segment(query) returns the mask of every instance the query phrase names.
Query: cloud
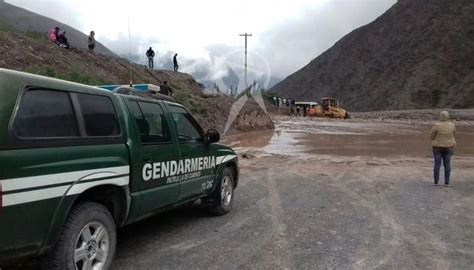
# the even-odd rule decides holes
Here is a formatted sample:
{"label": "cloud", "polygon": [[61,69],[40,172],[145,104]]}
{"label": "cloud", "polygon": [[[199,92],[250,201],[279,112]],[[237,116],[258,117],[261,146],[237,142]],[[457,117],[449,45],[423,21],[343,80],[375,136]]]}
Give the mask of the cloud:
{"label": "cloud", "polygon": [[211,0],[190,1],[186,0],[163,1],[133,0],[61,0],[42,0],[38,1],[24,0],[7,0],[7,2],[66,23],[85,33],[94,30],[99,41],[121,56],[128,57],[130,52],[132,60],[146,65],[145,51],[151,45],[157,54],[155,62],[157,67],[172,68],[171,61],[174,52],[179,52],[180,71],[189,72],[204,80],[212,80],[229,74],[229,66],[236,75],[243,75],[243,55],[244,39],[238,35],[245,31],[254,33],[249,39],[249,68],[253,70],[249,76],[249,81],[262,77],[283,78],[302,67],[321,53],[326,50],[347,33],[360,26],[369,23],[396,2],[396,0],[305,0],[241,0],[237,1]]}
{"label": "cloud", "polygon": [[276,25],[270,30],[257,37],[257,49],[261,51],[270,64],[274,75],[278,77],[284,77],[298,70],[322,53],[331,47],[334,43],[353,30],[361,26],[369,23],[379,16],[395,3],[395,0],[369,0],[341,1],[332,1],[321,7],[306,10],[302,16],[288,23],[283,23]]}

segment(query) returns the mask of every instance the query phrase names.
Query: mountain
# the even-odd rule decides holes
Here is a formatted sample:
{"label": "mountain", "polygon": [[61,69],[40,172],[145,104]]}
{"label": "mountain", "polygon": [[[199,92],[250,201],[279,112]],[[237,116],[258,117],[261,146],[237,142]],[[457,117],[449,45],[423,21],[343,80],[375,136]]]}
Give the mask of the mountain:
{"label": "mountain", "polygon": [[[224,71],[222,76],[218,78],[209,78],[210,71],[205,69],[198,72],[193,73],[193,76],[208,89],[214,89],[216,85],[223,93],[227,94],[231,94],[230,88],[232,88],[233,93],[240,92],[244,91],[245,86],[244,72],[243,70],[235,69],[228,67],[227,68],[225,73]],[[257,72],[248,71],[248,77],[249,79],[248,84],[249,86],[255,83],[258,89],[266,91],[272,87],[278,82],[282,80],[281,79],[264,74],[262,75]]]}
{"label": "mountain", "polygon": [[335,96],[350,110],[360,111],[435,108],[463,108],[474,107],[474,0],[399,0],[396,4],[373,22],[353,31],[344,37],[332,47],[304,67],[276,85],[272,90],[282,96],[299,100],[316,100],[325,96]]}
{"label": "mountain", "polygon": [[[87,49],[65,49],[52,45],[45,36],[30,35],[26,33],[14,32],[0,27],[0,68],[4,68],[27,72],[90,85],[116,84],[123,85],[129,85],[130,73],[134,83],[142,83],[159,85],[166,81],[172,87],[176,101],[186,106],[194,115],[205,129],[212,128],[222,131],[225,129],[234,100],[221,95],[213,96],[204,95],[201,91],[201,87],[191,75],[179,72],[164,70],[149,70],[146,66],[132,63],[123,58],[110,56],[103,54],[90,53]],[[255,101],[251,100],[242,107],[229,130],[230,133],[273,128],[272,120],[260,107]]]}
{"label": "mountain", "polygon": [[[87,35],[67,25],[52,19],[13,5],[6,3],[2,0],[0,0],[0,24],[12,30],[22,32],[31,35],[41,35],[48,36],[48,32],[53,28],[57,26],[62,30],[65,30],[69,41],[73,47],[87,49]],[[95,51],[101,54],[116,56],[116,54],[114,53],[99,42],[96,42]]]}

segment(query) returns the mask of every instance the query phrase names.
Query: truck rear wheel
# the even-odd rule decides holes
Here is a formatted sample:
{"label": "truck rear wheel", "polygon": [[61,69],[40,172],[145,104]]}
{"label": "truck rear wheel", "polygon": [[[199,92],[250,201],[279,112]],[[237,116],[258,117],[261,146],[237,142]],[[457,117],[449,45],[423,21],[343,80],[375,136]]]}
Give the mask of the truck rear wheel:
{"label": "truck rear wheel", "polygon": [[233,174],[230,168],[226,167],[223,171],[220,179],[215,189],[211,195],[210,204],[208,208],[211,213],[215,215],[219,215],[220,216],[229,213],[232,207],[234,194],[234,190],[235,184]]}
{"label": "truck rear wheel", "polygon": [[70,270],[109,269],[113,259],[116,247],[116,230],[113,218],[110,213],[103,205],[92,202],[86,202],[78,205],[71,211],[65,223],[59,239],[52,253],[43,259],[43,268],[56,270],[63,269]]}

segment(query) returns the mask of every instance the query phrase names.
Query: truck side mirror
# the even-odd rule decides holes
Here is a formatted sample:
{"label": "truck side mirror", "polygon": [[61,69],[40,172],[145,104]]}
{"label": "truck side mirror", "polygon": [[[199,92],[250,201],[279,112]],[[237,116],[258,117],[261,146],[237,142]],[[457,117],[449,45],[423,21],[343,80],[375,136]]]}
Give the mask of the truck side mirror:
{"label": "truck side mirror", "polygon": [[214,143],[219,142],[220,138],[220,135],[218,131],[214,129],[209,129],[206,134],[206,139],[207,143]]}

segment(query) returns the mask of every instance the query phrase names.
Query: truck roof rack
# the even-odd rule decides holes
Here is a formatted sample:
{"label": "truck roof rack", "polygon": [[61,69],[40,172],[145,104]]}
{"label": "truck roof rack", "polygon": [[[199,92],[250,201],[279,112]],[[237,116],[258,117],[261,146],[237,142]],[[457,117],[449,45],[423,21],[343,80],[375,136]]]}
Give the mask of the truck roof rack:
{"label": "truck roof rack", "polygon": [[137,96],[139,97],[151,99],[168,101],[173,102],[177,102],[172,98],[165,95],[159,94],[159,90],[160,90],[159,86],[154,85],[150,84],[135,84],[131,86],[125,85],[101,85],[96,87],[108,90],[112,92],[117,94]]}

